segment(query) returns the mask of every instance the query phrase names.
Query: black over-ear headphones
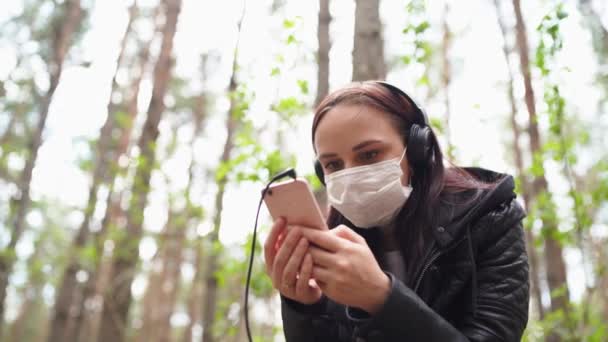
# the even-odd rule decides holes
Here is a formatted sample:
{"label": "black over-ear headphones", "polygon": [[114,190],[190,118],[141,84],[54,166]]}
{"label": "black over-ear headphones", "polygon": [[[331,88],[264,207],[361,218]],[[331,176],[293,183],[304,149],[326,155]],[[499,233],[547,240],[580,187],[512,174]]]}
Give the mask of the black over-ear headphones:
{"label": "black over-ear headphones", "polygon": [[[430,141],[431,131],[427,115],[417,104],[414,100],[403,91],[397,87],[387,82],[381,81],[371,81],[383,86],[389,90],[395,95],[404,97],[408,101],[414,112],[415,118],[408,132],[407,147],[406,157],[410,166],[415,170],[424,167],[430,156],[432,146]],[[323,185],[325,185],[323,168],[319,160],[315,160],[314,166],[316,175]]]}

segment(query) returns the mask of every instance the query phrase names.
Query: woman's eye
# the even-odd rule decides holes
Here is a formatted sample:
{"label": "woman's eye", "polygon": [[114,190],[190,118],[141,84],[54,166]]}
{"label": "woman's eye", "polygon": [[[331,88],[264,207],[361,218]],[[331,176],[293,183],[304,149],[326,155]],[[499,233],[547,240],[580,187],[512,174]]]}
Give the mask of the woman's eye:
{"label": "woman's eye", "polygon": [[325,163],[324,167],[326,171],[332,172],[338,170],[340,166],[338,161],[331,161],[326,163]]}
{"label": "woman's eye", "polygon": [[361,159],[366,162],[373,161],[378,155],[379,154],[378,151],[367,151],[362,154]]}

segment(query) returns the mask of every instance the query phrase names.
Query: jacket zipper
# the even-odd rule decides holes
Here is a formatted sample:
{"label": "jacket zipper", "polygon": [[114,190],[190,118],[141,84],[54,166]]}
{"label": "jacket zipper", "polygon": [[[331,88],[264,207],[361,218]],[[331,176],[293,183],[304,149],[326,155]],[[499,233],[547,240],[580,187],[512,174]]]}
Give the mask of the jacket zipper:
{"label": "jacket zipper", "polygon": [[466,236],[461,239],[455,243],[450,246],[446,249],[439,251],[432,255],[429,259],[424,265],[421,272],[416,281],[414,289],[414,292],[417,293],[418,289],[423,278],[425,274],[429,268],[433,263],[435,261],[442,255],[452,250],[457,246],[463,241],[466,240]]}

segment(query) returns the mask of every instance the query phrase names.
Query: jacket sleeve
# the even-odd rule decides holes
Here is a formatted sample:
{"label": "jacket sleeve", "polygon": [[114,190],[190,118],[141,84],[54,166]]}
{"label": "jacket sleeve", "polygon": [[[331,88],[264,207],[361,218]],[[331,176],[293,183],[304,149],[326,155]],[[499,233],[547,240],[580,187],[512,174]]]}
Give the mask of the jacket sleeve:
{"label": "jacket sleeve", "polygon": [[483,234],[484,239],[478,242],[478,247],[485,246],[478,249],[477,266],[478,281],[477,310],[475,316],[467,315],[459,328],[472,341],[520,341],[528,320],[529,298],[529,273],[528,258],[526,253],[524,233],[521,219],[524,215],[523,210],[514,199],[509,205],[505,205],[501,210],[494,211],[482,219],[479,226],[486,227],[493,224],[495,229],[489,229],[490,234]]}
{"label": "jacket sleeve", "polygon": [[464,310],[462,319],[458,326],[452,325],[429,307],[415,292],[391,275],[392,288],[381,310],[369,319],[357,319],[352,308],[346,309],[349,318],[359,324],[363,334],[382,333],[382,341],[392,342],[407,339],[426,341],[520,341],[528,319],[529,286],[528,281],[528,267],[521,218],[511,219],[507,227],[499,225],[507,223],[502,215],[493,213],[482,219],[484,226],[491,223],[492,234],[483,243],[487,248],[478,250],[476,271],[478,288],[475,314]]}
{"label": "jacket sleeve", "polygon": [[320,326],[324,320],[320,318],[325,315],[327,307],[327,298],[323,296],[318,303],[310,305],[302,304],[285,297],[281,296],[281,311],[283,323],[283,331],[287,342],[334,342],[338,340],[331,335],[331,329],[324,328]]}

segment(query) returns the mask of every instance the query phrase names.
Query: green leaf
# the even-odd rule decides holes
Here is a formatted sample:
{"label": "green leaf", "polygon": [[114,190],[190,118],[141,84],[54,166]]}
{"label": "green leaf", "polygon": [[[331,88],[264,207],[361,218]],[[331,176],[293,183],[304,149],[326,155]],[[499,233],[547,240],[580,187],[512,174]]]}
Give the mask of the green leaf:
{"label": "green leaf", "polygon": [[430,119],[430,124],[440,135],[444,131],[443,122],[440,118],[433,117],[431,118]]}
{"label": "green leaf", "polygon": [[287,37],[286,44],[288,44],[286,45],[295,44],[297,41],[294,35],[292,34],[291,34]]}
{"label": "green leaf", "polygon": [[429,22],[427,21],[423,21],[423,22],[416,26],[415,28],[415,32],[416,34],[420,34],[426,31],[430,26]]}
{"label": "green leaf", "polygon": [[283,27],[286,29],[291,29],[295,27],[295,21],[287,19],[284,19],[283,23]]}
{"label": "green leaf", "polygon": [[297,80],[297,83],[299,87],[301,92],[304,94],[308,94],[309,92],[308,81],[304,80]]}

